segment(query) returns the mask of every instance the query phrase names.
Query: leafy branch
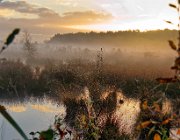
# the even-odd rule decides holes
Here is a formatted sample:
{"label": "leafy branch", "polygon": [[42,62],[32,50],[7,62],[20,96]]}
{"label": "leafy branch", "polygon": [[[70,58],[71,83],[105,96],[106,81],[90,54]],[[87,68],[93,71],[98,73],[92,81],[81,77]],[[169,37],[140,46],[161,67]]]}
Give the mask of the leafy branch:
{"label": "leafy branch", "polygon": [[[170,2],[169,6],[174,9],[176,9],[176,10],[178,13],[179,23],[177,24],[178,30],[178,44],[174,43],[174,41],[170,40],[168,40],[169,45],[173,51],[175,51],[177,54],[177,56],[174,62],[174,64],[171,68],[171,71],[172,69],[175,73],[174,72],[174,77],[166,78],[157,78],[156,80],[160,83],[172,83],[180,81],[180,0],[178,0],[177,3],[178,4],[171,4]],[[170,21],[166,21],[167,23],[172,24],[174,24]]]}
{"label": "leafy branch", "polygon": [[[28,140],[28,138],[20,127],[16,122],[6,110],[6,108],[4,106],[0,105],[0,112],[3,117],[6,118],[6,119],[17,131],[24,139],[24,140]],[[12,43],[15,38],[15,37],[18,33],[19,35],[20,29],[16,28],[17,29],[14,29],[12,33],[9,35],[4,43],[0,52],[0,54]]]}

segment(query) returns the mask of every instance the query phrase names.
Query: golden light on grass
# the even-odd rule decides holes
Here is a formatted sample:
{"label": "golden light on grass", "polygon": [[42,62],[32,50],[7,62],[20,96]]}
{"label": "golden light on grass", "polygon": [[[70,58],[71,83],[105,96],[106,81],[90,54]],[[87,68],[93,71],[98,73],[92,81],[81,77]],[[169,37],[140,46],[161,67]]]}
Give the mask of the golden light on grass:
{"label": "golden light on grass", "polygon": [[24,112],[28,109],[23,105],[9,105],[11,106],[6,106],[7,110],[14,112],[19,112],[17,113]]}
{"label": "golden light on grass", "polygon": [[59,113],[64,114],[65,113],[65,109],[66,108],[62,107],[57,108],[59,107],[55,108],[53,105],[49,104],[46,105],[42,104],[43,105],[39,104],[33,104],[35,105],[31,105],[31,108],[38,111],[42,112],[51,113]]}
{"label": "golden light on grass", "polygon": [[130,134],[131,135],[133,131],[134,127],[135,124],[138,116],[140,112],[140,102],[137,100],[133,99],[129,99],[125,97],[123,99],[124,103],[123,104],[119,104],[116,109],[116,115],[118,116],[119,128],[120,132],[122,132],[126,134]]}

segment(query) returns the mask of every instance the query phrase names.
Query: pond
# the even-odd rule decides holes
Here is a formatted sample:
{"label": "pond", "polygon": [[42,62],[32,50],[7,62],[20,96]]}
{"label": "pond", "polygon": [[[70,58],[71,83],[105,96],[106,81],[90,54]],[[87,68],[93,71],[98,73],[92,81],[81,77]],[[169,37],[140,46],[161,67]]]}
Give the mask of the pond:
{"label": "pond", "polygon": [[[15,102],[7,100],[4,100],[0,102],[0,104],[5,106],[10,115],[11,115],[24,131],[27,135],[30,139],[31,138],[29,134],[29,133],[33,131],[34,132],[48,129],[49,125],[53,125],[55,115],[62,115],[62,117],[65,117],[66,113],[66,107],[62,104],[64,103],[57,103],[57,101],[55,101],[46,97],[40,99],[34,98],[27,99],[26,101],[19,101],[19,103],[16,99]],[[117,101],[122,100],[123,100],[123,105],[118,102],[115,113],[117,118],[118,118],[119,127],[119,131],[122,133],[130,135],[133,132],[136,121],[140,112],[140,104],[139,100],[135,99],[131,99],[126,97],[121,93],[118,93],[117,100]],[[23,140],[22,138],[10,124],[0,115],[0,140]],[[171,131],[171,137],[175,140],[179,140],[180,138],[180,137],[176,135],[177,129],[175,129]],[[89,92],[86,91],[84,95],[87,99],[89,96]],[[170,110],[166,107],[171,105],[169,105],[164,105],[166,111]],[[103,96],[104,99],[106,95],[106,92]]]}
{"label": "pond", "polygon": [[[36,99],[37,100],[31,99],[22,103],[14,102],[16,103],[10,102],[12,103],[6,102],[1,102],[1,105],[4,105],[9,113],[15,120],[29,137],[30,137],[29,133],[33,131],[35,132],[37,131],[46,130],[49,126],[53,124],[55,115],[60,115],[65,116],[65,108],[62,104],[58,104],[46,98],[42,99],[44,100]],[[0,115],[0,140],[22,140],[22,138],[12,126]]]}

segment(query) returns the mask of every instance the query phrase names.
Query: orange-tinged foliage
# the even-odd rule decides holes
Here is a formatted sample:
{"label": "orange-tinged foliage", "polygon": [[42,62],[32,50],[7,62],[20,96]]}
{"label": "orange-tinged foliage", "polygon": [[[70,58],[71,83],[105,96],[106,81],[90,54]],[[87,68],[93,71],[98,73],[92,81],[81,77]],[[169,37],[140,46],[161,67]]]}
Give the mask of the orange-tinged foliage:
{"label": "orange-tinged foliage", "polygon": [[82,118],[81,122],[82,120],[82,124],[86,124],[86,116],[84,115],[81,116]]}
{"label": "orange-tinged foliage", "polygon": [[146,122],[142,122],[139,126],[138,124],[137,129],[143,129],[149,126],[152,122],[150,121],[144,121]]}
{"label": "orange-tinged foliage", "polygon": [[177,78],[173,78],[175,77],[171,78],[157,78],[156,81],[162,84],[170,83],[174,83],[178,81]]}
{"label": "orange-tinged foliage", "polygon": [[145,111],[148,107],[148,103],[147,100],[145,100],[142,105],[142,107]]}
{"label": "orange-tinged foliage", "polygon": [[165,125],[169,123],[171,119],[169,118],[165,120],[160,124]]}
{"label": "orange-tinged foliage", "polygon": [[177,135],[180,135],[180,127],[177,132]]}
{"label": "orange-tinged foliage", "polygon": [[160,135],[156,133],[154,136],[153,140],[161,140],[161,136]]}
{"label": "orange-tinged foliage", "polygon": [[154,102],[153,105],[155,109],[155,111],[160,112],[161,110],[159,104],[158,104]]}

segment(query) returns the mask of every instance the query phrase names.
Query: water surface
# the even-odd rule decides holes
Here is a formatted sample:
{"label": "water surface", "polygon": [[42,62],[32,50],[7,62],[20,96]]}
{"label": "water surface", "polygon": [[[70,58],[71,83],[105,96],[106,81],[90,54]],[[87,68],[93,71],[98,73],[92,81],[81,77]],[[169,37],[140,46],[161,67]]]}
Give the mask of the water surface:
{"label": "water surface", "polygon": [[[29,133],[33,131],[38,131],[47,129],[49,126],[53,124],[55,115],[65,115],[65,108],[64,106],[60,104],[60,105],[56,103],[51,100],[45,99],[41,100],[31,100],[21,103],[15,102],[17,103],[9,102],[4,102],[0,104],[3,105],[4,105],[10,114],[16,121],[21,127],[28,136],[30,137]],[[23,140],[22,138],[10,124],[0,115],[0,140]]]}

